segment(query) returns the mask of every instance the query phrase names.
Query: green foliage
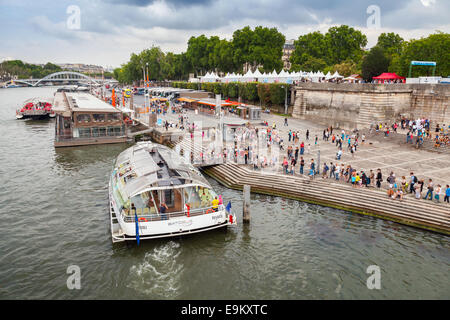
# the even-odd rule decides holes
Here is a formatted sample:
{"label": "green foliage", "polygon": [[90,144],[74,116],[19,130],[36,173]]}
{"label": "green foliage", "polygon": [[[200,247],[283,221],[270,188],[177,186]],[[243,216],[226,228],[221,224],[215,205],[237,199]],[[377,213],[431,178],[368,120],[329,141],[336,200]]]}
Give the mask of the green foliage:
{"label": "green foliage", "polygon": [[212,89],[213,89],[212,91],[216,94],[222,94],[222,84],[218,82],[214,83],[212,83]]}
{"label": "green foliage", "polygon": [[255,102],[260,101],[266,105],[269,104],[274,104],[283,105],[285,101],[286,87],[287,86],[289,91],[290,85],[277,83],[270,84],[256,83],[257,82],[241,83],[234,82],[228,83],[222,83],[218,82],[212,83],[192,83],[175,81],[177,82],[172,82],[172,87],[181,88],[198,89],[196,88],[203,90],[217,94],[222,94],[223,98],[237,99],[240,96],[243,100]]}
{"label": "green foliage", "polygon": [[350,60],[343,62],[339,64],[336,64],[327,70],[326,67],[324,71],[325,73],[329,71],[332,73],[337,72],[345,77],[347,77],[353,74],[357,74],[361,73],[356,63]]}
{"label": "green foliage", "polygon": [[382,33],[378,38],[377,45],[378,47],[382,48],[385,53],[386,54],[390,56],[394,54],[398,54],[397,55],[401,54],[404,41],[404,39],[397,34],[393,33]]}
{"label": "green foliage", "polygon": [[[437,61],[437,75],[446,76],[450,75],[450,45],[449,34],[440,32],[418,40],[405,41],[396,33],[382,33],[378,39],[377,47],[383,51],[383,55],[378,51],[364,53],[363,47],[367,45],[367,37],[359,31],[345,25],[330,28],[325,34],[317,31],[300,36],[294,43],[295,48],[290,59],[292,71],[309,71],[338,72],[345,76],[356,73],[361,73],[364,60],[366,75],[388,71],[407,77],[411,60]],[[142,67],[148,63],[150,80],[187,80],[189,73],[193,72],[199,77],[209,71],[222,72],[241,72],[245,63],[254,70],[258,68],[261,72],[281,71],[283,64],[281,58],[285,37],[275,28],[257,27],[253,30],[248,26],[234,32],[231,41],[214,36],[208,38],[204,35],[189,38],[187,51],[180,54],[164,53],[157,46],[147,49],[138,54],[132,54],[129,62],[114,71],[114,77],[122,84],[142,80],[143,76]],[[49,74],[54,65],[48,64],[43,68],[32,68],[20,61],[8,61],[8,70],[22,77],[41,77]],[[239,92],[237,84],[225,86],[205,87],[209,92],[219,92],[231,98],[238,98]],[[243,99],[254,101],[259,94],[255,87],[240,86],[240,93]],[[413,67],[413,76],[430,75],[433,68],[427,67]],[[200,88],[199,84],[183,84],[183,87]],[[387,68],[385,57],[388,61]]]}
{"label": "green foliage", "polygon": [[241,68],[243,64],[249,64],[254,71],[258,65],[262,65],[264,71],[271,71],[274,69],[281,70],[283,64],[281,59],[283,46],[285,42],[285,36],[279,32],[276,28],[268,28],[260,26],[256,27],[253,31],[248,25],[242,29],[236,30],[233,34],[232,45],[234,50],[233,54],[234,64],[240,68]]}
{"label": "green foliage", "polygon": [[269,84],[261,83],[259,83],[257,88],[259,101],[261,101],[264,105],[268,105],[270,102],[270,89]]}
{"label": "green foliage", "polygon": [[372,81],[372,78],[379,75],[384,72],[388,71],[389,64],[389,60],[384,53],[383,49],[375,45],[370,51],[363,59],[362,66],[362,77],[367,81]]}
{"label": "green foliage", "polygon": [[360,60],[363,54],[363,48],[367,43],[367,37],[359,31],[345,25],[342,26],[330,28],[326,34],[323,34],[318,31],[301,36],[294,42],[295,48],[290,59],[293,69],[297,71],[301,70],[306,71],[315,70],[313,71],[323,70],[328,66],[339,64],[345,61],[351,61],[355,62]]}
{"label": "green foliage", "polygon": [[[409,68],[411,61],[434,61],[437,63],[436,70],[436,75],[439,76],[446,77],[450,75],[450,33],[437,32],[437,33],[429,35],[428,37],[415,40],[414,39],[404,43],[401,55],[399,56],[393,56],[390,69],[394,70],[403,76],[408,76]],[[432,67],[426,66],[414,66],[412,69],[412,77],[416,77],[430,75],[432,74]]]}
{"label": "green foliage", "polygon": [[234,82],[228,84],[228,97],[231,98],[236,98],[238,97],[238,93],[239,87],[238,89],[238,84]]}
{"label": "green foliage", "polygon": [[254,101],[258,100],[258,92],[257,87],[258,83],[256,82],[248,82],[250,83],[245,83],[244,90],[244,95],[246,100],[250,101]]}
{"label": "green foliage", "polygon": [[285,101],[286,89],[287,84],[271,83],[269,85],[270,99],[271,103],[276,105],[280,105],[284,104]]}
{"label": "green foliage", "polygon": [[49,62],[43,66],[32,64],[25,63],[20,60],[10,60],[8,61],[3,61],[0,65],[0,76],[9,74],[11,76],[17,76],[20,78],[42,78],[48,75],[53,73],[62,71],[62,69],[58,66]]}

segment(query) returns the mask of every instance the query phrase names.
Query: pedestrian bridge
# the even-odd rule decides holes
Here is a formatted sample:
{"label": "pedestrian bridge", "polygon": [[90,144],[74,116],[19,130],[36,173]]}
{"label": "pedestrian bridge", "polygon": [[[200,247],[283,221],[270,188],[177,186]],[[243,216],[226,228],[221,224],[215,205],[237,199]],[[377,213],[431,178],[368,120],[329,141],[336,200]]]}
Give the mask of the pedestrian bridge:
{"label": "pedestrian bridge", "polygon": [[84,74],[76,72],[68,71],[62,71],[60,72],[52,73],[41,79],[21,79],[11,80],[6,82],[5,86],[16,83],[25,84],[29,86],[34,87],[50,82],[55,83],[61,83],[78,84],[80,83],[85,84],[100,85],[106,83],[117,83],[117,80],[113,79],[104,79],[106,80],[92,78]]}

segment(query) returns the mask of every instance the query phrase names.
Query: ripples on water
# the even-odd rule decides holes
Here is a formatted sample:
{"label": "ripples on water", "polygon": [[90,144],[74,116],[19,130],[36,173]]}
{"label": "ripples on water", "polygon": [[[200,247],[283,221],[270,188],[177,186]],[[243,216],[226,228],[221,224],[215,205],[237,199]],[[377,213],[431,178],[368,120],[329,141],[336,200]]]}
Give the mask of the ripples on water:
{"label": "ripples on water", "polygon": [[[0,89],[0,153],[2,184],[0,191],[0,298],[50,299],[91,298],[136,299],[288,299],[429,298],[450,299],[448,271],[450,265],[449,242],[448,237],[373,218],[285,199],[252,194],[251,225],[245,226],[240,223],[237,227],[167,240],[143,241],[138,248],[134,243],[112,245],[109,227],[107,181],[115,158],[127,145],[111,145],[53,149],[54,121],[19,121],[14,119],[14,112],[19,103],[33,96],[52,96],[54,89],[48,88]],[[381,290],[367,290],[365,269],[372,263],[381,267]],[[233,211],[242,212],[241,192],[226,189],[209,178],[215,189],[233,203]],[[81,290],[68,290],[66,285],[68,265],[78,265],[81,270]]]}

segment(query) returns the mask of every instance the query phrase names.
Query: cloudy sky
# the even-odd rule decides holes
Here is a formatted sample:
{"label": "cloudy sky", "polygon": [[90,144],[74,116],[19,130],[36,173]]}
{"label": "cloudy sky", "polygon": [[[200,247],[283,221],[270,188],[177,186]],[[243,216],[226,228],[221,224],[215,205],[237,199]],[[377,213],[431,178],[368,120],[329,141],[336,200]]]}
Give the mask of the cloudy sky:
{"label": "cloudy sky", "polygon": [[[260,25],[271,27],[275,26],[289,39],[294,39],[303,34],[318,30],[324,33],[331,26],[345,24],[361,30],[368,38],[368,47],[373,47],[379,34],[383,32],[396,32],[406,39],[417,38],[439,31],[450,32],[450,21],[447,16],[450,11],[450,0],[189,0],[51,0],[0,0],[0,60],[13,58],[33,63],[86,63],[116,67],[127,61],[132,52],[138,52],[153,45],[159,46],[165,51],[181,52],[186,50],[186,43],[190,36],[207,35],[217,35],[223,38],[231,39],[233,31],[248,25],[252,27]],[[380,20],[376,19],[377,13],[372,7],[379,8]]]}

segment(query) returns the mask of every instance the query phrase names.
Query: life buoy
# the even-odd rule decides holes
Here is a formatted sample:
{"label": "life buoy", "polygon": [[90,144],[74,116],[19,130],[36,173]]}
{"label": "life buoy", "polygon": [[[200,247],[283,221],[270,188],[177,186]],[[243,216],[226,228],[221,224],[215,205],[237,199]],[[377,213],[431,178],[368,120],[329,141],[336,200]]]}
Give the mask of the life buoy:
{"label": "life buoy", "polygon": [[206,214],[213,213],[214,212],[213,209],[208,209],[206,212]]}
{"label": "life buoy", "polygon": [[148,222],[148,220],[146,218],[142,217],[138,218],[139,223],[140,222],[143,221],[144,222]]}

